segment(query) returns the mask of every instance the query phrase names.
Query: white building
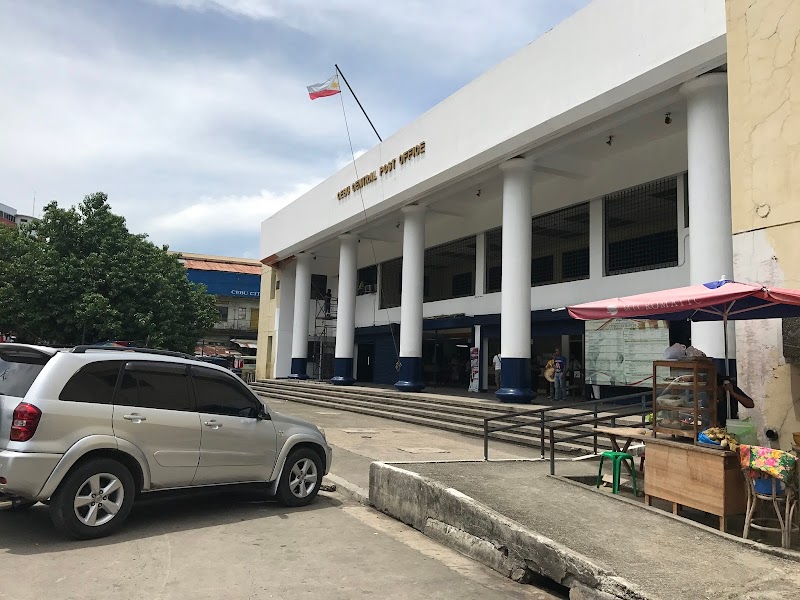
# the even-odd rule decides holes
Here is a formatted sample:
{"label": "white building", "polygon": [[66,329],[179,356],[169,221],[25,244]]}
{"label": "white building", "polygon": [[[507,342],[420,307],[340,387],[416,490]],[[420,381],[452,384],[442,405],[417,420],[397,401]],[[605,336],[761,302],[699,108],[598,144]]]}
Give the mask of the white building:
{"label": "white building", "polygon": [[[711,281],[733,273],[732,260],[726,66],[725,0],[596,0],[411,123],[262,223],[262,262],[278,268],[282,301],[276,316],[275,373],[279,376],[306,376],[309,334],[313,331],[309,299],[312,274],[325,275],[338,302],[336,329],[336,382],[396,382],[398,389],[419,390],[428,382],[461,384],[466,347],[481,348],[481,387],[491,384],[490,356],[502,354],[503,401],[531,398],[531,356],[550,353],[556,345],[579,354],[583,325],[552,309],[586,301]],[[720,325],[691,325],[692,342],[714,357],[723,355]]]}

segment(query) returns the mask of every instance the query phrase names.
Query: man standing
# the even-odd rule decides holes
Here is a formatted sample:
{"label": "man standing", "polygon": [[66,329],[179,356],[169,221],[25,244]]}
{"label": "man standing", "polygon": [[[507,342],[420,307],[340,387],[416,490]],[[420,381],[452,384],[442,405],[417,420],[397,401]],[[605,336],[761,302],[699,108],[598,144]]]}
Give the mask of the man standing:
{"label": "man standing", "polygon": [[501,386],[501,356],[498,352],[493,358],[493,363],[495,374],[495,379],[496,389],[500,390]]}
{"label": "man standing", "polygon": [[553,362],[555,381],[555,400],[564,400],[566,397],[566,359],[560,354],[560,349],[556,349]]}

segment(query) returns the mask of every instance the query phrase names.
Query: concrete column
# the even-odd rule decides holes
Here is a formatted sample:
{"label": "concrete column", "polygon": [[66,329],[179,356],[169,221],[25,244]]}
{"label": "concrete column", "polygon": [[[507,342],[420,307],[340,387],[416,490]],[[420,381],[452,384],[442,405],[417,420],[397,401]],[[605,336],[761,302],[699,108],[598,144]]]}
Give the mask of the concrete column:
{"label": "concrete column", "polygon": [[334,376],[330,382],[339,385],[352,385],[355,381],[353,375],[354,351],[355,309],[357,286],[357,237],[351,234],[340,235],[339,278],[337,305],[335,357]]}
{"label": "concrete column", "polygon": [[604,247],[604,229],[603,198],[596,198],[590,201],[590,280],[600,283],[605,273],[605,269],[604,258],[605,254]]}
{"label": "concrete column", "polygon": [[290,378],[301,379],[307,379],[307,359],[308,337],[310,302],[311,278],[311,256],[303,252],[296,254],[296,269],[292,339],[292,357]]}
{"label": "concrete column", "polygon": [[[733,279],[733,260],[732,237],[727,77],[726,73],[708,73],[684,84],[681,89],[687,100],[688,169],[690,225],[689,249],[690,284],[702,284],[718,280],[722,277]],[[692,323],[692,344],[710,356],[719,359],[725,357],[724,332],[721,323]],[[729,356],[734,357],[734,332],[732,323],[729,328]]]}
{"label": "concrete column", "polygon": [[526,159],[516,158],[504,162],[500,167],[504,174],[503,193],[501,328],[501,358],[502,388],[495,393],[499,400],[506,402],[528,402],[536,396],[530,385],[531,302],[531,254],[532,232],[532,162]]}
{"label": "concrete column", "polygon": [[424,388],[422,362],[422,331],[425,239],[425,206],[409,205],[401,209],[404,215],[401,307],[400,346],[399,358],[400,366],[399,379],[395,385],[399,391],[420,391]]}

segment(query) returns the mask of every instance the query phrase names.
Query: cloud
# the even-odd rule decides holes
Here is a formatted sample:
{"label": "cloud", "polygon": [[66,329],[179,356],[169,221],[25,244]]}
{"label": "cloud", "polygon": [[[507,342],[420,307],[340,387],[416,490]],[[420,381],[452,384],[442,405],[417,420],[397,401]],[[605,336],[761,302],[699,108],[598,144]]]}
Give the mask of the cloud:
{"label": "cloud", "polygon": [[268,190],[261,190],[260,194],[247,196],[230,195],[217,198],[206,197],[173,213],[156,217],[150,223],[150,229],[155,232],[167,231],[173,234],[190,234],[197,236],[223,231],[229,234],[249,233],[262,221],[314,187],[318,182],[295,185],[289,192],[277,194]]}

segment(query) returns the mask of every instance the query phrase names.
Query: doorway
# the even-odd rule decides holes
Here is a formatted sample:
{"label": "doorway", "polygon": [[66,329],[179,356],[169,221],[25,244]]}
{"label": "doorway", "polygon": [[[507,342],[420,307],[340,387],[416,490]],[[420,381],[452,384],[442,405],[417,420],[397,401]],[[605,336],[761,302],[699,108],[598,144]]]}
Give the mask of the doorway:
{"label": "doorway", "polygon": [[462,388],[466,389],[469,385],[470,369],[470,348],[472,344],[472,328],[425,331],[423,335],[423,379],[426,386],[434,387],[439,386]]}
{"label": "doorway", "polygon": [[357,350],[356,380],[360,382],[365,382],[370,383],[374,381],[374,367],[375,343],[358,343]]}

